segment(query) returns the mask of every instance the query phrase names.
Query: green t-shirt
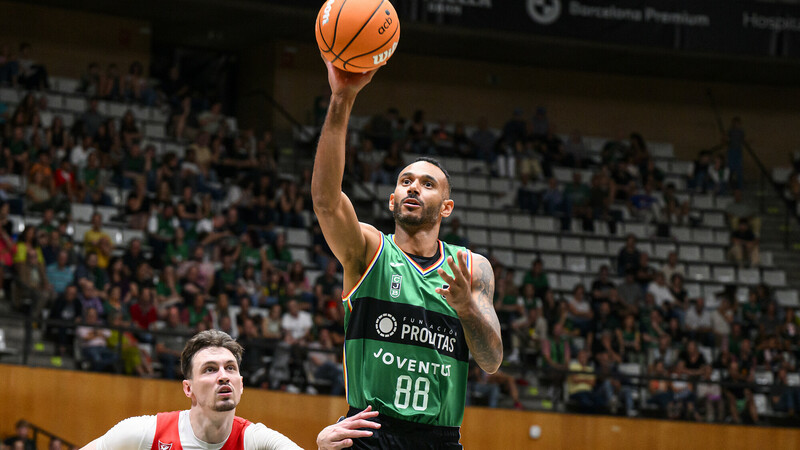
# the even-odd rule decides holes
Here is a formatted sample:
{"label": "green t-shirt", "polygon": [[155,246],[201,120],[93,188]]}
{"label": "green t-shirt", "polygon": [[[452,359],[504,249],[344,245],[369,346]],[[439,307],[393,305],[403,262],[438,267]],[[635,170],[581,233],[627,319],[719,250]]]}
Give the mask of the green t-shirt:
{"label": "green t-shirt", "polygon": [[173,243],[168,244],[165,254],[165,261],[171,264],[174,258],[178,263],[188,260],[189,256],[189,246],[185,242],[177,246]]}
{"label": "green t-shirt", "polygon": [[258,269],[261,267],[261,255],[259,249],[248,246],[243,246],[240,253],[240,265],[245,268],[247,265],[251,265]]}
{"label": "green t-shirt", "polygon": [[[445,284],[436,271],[440,267],[451,275],[451,268],[443,262],[462,248],[439,242],[440,257],[431,267],[422,268],[395,244],[393,235],[383,235],[379,248],[359,283],[345,297],[345,376],[348,404],[361,410],[369,405],[384,415],[413,422],[441,426],[460,426],[463,419],[467,383],[469,351],[461,324],[456,313],[443,297],[434,291]],[[473,263],[471,252],[467,264]]]}

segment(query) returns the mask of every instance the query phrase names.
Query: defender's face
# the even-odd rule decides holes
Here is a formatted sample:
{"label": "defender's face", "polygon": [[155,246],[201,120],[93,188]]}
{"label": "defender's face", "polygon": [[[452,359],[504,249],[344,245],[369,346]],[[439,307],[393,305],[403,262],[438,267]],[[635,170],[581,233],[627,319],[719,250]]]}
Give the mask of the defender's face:
{"label": "defender's face", "polygon": [[451,214],[453,207],[453,201],[448,198],[448,191],[449,187],[445,175],[439,168],[432,164],[424,161],[420,161],[407,166],[399,175],[395,191],[390,197],[390,208],[397,223],[414,227],[434,224]]}
{"label": "defender's face", "polygon": [[205,410],[221,412],[234,410],[240,401],[243,390],[243,378],[239,372],[239,367],[233,354],[227,349],[220,347],[210,347],[197,352],[194,356],[192,362],[192,377],[183,381],[184,394],[191,399],[193,407],[197,406]]}

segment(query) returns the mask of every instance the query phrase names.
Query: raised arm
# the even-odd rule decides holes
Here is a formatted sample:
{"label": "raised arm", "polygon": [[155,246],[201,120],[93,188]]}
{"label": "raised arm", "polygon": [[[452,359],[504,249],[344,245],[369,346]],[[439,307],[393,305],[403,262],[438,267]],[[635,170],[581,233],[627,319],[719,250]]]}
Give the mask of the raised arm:
{"label": "raised arm", "polygon": [[319,141],[312,175],[311,192],[314,209],[324,236],[333,253],[346,269],[346,274],[356,272],[359,276],[366,261],[367,239],[364,234],[377,241],[377,231],[369,232],[370,226],[359,224],[355,211],[349,199],[341,190],[345,161],[345,147],[348,123],[355,99],[359,91],[370,82],[375,71],[362,74],[346,72],[336,68],[326,60],[329,82],[332,92],[329,108]]}
{"label": "raised arm", "polygon": [[485,257],[474,253],[471,269],[467,264],[467,252],[458,251],[458,264],[449,256],[448,263],[453,271],[454,277],[449,276],[442,268],[438,269],[438,273],[449,286],[447,289],[437,288],[436,292],[442,295],[457,312],[463,328],[469,349],[478,365],[489,374],[496,373],[503,359],[503,352],[499,321],[492,301],[494,293],[494,274],[491,265]]}

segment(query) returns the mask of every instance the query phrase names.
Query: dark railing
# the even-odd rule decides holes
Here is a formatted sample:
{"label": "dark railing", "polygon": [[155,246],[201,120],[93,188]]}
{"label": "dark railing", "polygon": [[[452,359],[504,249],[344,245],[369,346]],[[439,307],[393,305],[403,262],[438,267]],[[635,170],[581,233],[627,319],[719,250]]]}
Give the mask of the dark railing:
{"label": "dark railing", "polygon": [[44,448],[38,444],[38,439],[40,435],[50,439],[50,440],[57,439],[62,442],[62,448],[70,449],[71,448],[79,448],[77,445],[40,427],[35,424],[29,422],[29,425],[32,430],[33,435],[32,438],[33,442],[36,444],[36,448]]}
{"label": "dark railing", "polygon": [[[770,173],[750,144],[745,140],[743,143],[743,147],[754,162],[759,171],[759,209],[761,213],[765,213],[765,184],[771,186],[777,199],[781,199],[785,207],[784,222],[784,246],[788,249],[789,243],[789,239],[790,217],[794,217],[796,225],[800,225],[800,217],[791,201],[784,197],[782,187],[772,177]],[[726,136],[727,132],[724,127],[721,115],[717,106],[715,98],[711,89],[707,89],[707,93],[711,107],[713,111],[719,131],[722,136]]]}

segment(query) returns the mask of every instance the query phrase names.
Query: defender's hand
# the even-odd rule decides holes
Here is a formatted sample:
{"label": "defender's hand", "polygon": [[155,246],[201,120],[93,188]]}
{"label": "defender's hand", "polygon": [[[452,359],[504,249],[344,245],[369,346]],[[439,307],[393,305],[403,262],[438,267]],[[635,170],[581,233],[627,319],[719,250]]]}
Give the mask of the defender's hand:
{"label": "defender's hand", "polygon": [[368,419],[376,417],[380,413],[371,410],[372,406],[368,406],[366,409],[359,413],[327,427],[320,432],[317,438],[317,443],[319,450],[336,450],[344,448],[350,448],[353,444],[353,438],[372,437],[372,431],[366,430],[361,430],[358,428],[369,428],[378,429],[381,425]]}
{"label": "defender's hand", "polygon": [[472,302],[472,297],[471,274],[467,262],[467,256],[466,252],[459,250],[457,253],[458,265],[451,256],[447,258],[447,262],[453,273],[452,277],[445,272],[442,268],[436,269],[440,276],[449,287],[447,288],[437,288],[435,291],[444,297],[449,304],[459,313],[470,306]]}

